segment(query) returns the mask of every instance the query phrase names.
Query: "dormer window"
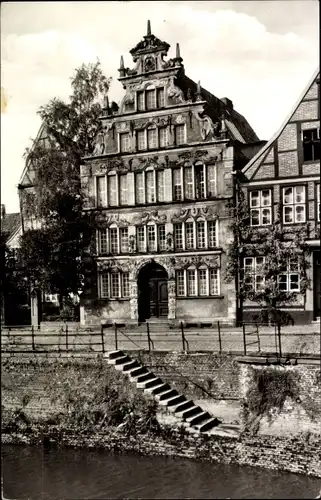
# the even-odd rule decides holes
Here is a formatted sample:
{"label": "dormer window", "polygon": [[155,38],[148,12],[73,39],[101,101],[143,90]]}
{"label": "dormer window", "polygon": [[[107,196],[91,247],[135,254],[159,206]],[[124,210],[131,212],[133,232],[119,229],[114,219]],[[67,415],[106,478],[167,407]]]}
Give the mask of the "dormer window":
{"label": "dormer window", "polygon": [[156,89],[151,89],[144,91],[137,91],[137,111],[145,111],[157,109],[165,107],[165,93],[164,88],[160,88]]}

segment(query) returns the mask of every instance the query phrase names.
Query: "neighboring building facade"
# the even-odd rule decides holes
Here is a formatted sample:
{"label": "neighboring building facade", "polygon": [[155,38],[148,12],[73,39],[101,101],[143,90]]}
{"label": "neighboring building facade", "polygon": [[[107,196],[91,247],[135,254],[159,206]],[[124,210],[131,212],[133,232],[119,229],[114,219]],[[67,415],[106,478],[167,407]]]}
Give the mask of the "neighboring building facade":
{"label": "neighboring building facade", "polygon": [[[276,218],[278,204],[281,203],[283,227],[289,229],[300,225],[307,225],[309,235],[307,242],[311,250],[309,274],[311,281],[311,289],[292,305],[284,308],[295,322],[306,323],[321,317],[320,296],[320,138],[320,75],[318,70],[314,75],[281,128],[261,150],[242,170],[244,183],[242,188],[246,188],[251,215],[251,225],[259,227],[271,225]],[[283,275],[281,280],[283,289],[290,292],[299,292],[299,269],[288,269],[287,274]],[[246,303],[243,306],[243,320],[252,319],[258,312],[258,305]],[[254,256],[243,263],[246,269],[252,268],[252,273],[255,278],[257,258]]]}
{"label": "neighboring building facade", "polygon": [[228,98],[218,99],[186,76],[177,43],[175,58],[164,61],[170,46],[152,35],[149,22],[147,34],[130,52],[136,65],[134,69],[125,68],[122,57],[119,71],[125,94],[118,111],[106,105],[101,119],[102,127],[98,135],[93,153],[85,158],[81,171],[82,186],[87,194],[87,209],[95,212],[99,223],[93,255],[97,265],[97,275],[90,277],[81,298],[81,324],[124,322],[140,322],[145,320],[162,319],[175,323],[180,321],[212,323],[218,320],[234,323],[236,316],[236,299],[234,283],[225,283],[223,278],[227,259],[227,249],[230,238],[230,207],[234,194],[232,170],[243,166],[263,145],[243,116],[236,112]]}

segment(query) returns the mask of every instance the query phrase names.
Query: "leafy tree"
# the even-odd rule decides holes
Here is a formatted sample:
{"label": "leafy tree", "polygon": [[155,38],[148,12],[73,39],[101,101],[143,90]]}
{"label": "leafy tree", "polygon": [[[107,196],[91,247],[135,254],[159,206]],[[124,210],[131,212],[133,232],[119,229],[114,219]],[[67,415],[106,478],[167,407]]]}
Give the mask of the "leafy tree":
{"label": "leafy tree", "polygon": [[[245,199],[244,190],[239,190],[237,197],[237,204],[234,209],[233,220],[231,227],[234,236],[229,248],[229,259],[225,279],[228,283],[236,279],[237,283],[237,294],[242,303],[246,300],[257,302],[261,307],[260,320],[270,322],[280,322],[284,315],[281,311],[282,306],[291,304],[297,300],[298,296],[304,295],[310,286],[310,281],[307,275],[307,271],[309,267],[308,257],[309,251],[306,241],[308,234],[308,226],[288,228],[283,226],[281,216],[281,208],[278,204],[276,221],[270,226],[250,226],[250,211]],[[289,266],[295,271],[299,269],[298,291],[288,291],[281,285],[281,277],[287,273]],[[245,257],[261,257],[260,267],[256,271],[256,284],[254,275],[243,266]]]}
{"label": "leafy tree", "polygon": [[83,65],[76,70],[71,82],[72,92],[68,103],[56,98],[52,100],[38,111],[47,133],[47,138],[44,144],[40,141],[35,141],[33,147],[26,151],[26,162],[34,176],[32,191],[24,190],[21,195],[24,213],[32,214],[40,223],[37,229],[26,231],[21,239],[21,247],[26,271],[32,282],[41,288],[53,293],[58,293],[61,299],[68,296],[71,292],[75,294],[82,288],[86,251],[90,242],[94,222],[92,216],[82,211],[83,201],[80,180],[80,166],[85,155],[92,152],[94,139],[101,125],[99,118],[102,112],[101,102],[108,92],[110,80],[103,75],[99,62],[93,64]]}

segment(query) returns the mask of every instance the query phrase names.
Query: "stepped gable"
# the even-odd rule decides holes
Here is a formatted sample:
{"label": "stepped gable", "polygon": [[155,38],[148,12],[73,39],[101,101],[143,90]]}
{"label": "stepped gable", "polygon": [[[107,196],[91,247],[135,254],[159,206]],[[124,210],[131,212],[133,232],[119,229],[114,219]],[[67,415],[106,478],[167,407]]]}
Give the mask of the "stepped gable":
{"label": "stepped gable", "polygon": [[296,120],[298,111],[300,107],[304,102],[306,100],[311,102],[311,96],[315,96],[317,92],[316,88],[319,83],[320,77],[320,71],[317,69],[310,80],[283,123],[279,129],[271,138],[247,164],[243,169],[242,172],[249,181],[262,176],[261,169],[269,168],[274,159],[274,149],[277,144],[278,139],[280,138],[289,123]]}

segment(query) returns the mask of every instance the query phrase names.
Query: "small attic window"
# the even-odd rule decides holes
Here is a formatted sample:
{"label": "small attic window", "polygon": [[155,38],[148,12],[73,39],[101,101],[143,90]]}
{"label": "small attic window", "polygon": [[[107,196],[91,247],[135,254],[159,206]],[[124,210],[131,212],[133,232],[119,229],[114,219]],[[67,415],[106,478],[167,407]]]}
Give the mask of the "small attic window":
{"label": "small attic window", "polygon": [[303,157],[305,162],[309,161],[320,160],[320,128],[315,128],[313,129],[305,130],[302,132],[303,146]]}

